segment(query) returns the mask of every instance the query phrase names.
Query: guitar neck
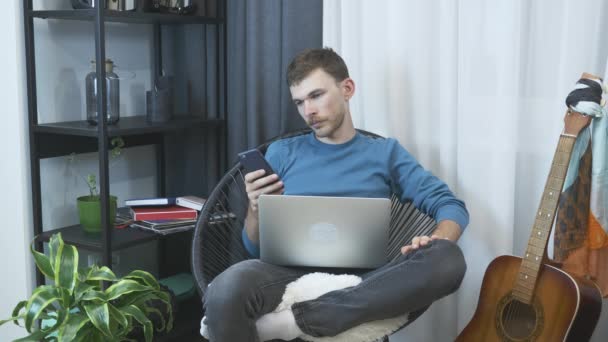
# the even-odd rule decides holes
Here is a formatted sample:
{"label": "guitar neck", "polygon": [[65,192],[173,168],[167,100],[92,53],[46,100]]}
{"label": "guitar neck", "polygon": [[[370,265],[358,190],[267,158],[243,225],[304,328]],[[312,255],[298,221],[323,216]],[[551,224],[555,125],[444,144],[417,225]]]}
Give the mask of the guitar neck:
{"label": "guitar neck", "polygon": [[561,134],[559,141],[552,163],[548,178],[545,186],[540,204],[535,216],[535,220],[525,253],[520,268],[517,280],[513,290],[513,296],[524,303],[530,303],[533,297],[536,281],[547,245],[550,234],[557,209],[559,197],[563,187],[576,136],[569,134]]}

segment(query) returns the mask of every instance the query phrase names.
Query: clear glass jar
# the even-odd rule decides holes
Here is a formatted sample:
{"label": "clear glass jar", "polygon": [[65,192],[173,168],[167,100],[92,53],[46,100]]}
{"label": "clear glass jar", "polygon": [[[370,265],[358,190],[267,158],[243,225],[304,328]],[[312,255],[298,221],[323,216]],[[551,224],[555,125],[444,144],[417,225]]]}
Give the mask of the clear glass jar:
{"label": "clear glass jar", "polygon": [[[113,124],[119,121],[120,114],[119,111],[120,102],[119,95],[119,76],[113,72],[114,65],[112,60],[106,58],[105,67],[106,76],[107,112],[106,118],[107,120],[107,124]],[[95,61],[91,61],[91,65],[92,71],[85,77],[86,97],[86,101],[87,121],[93,125],[97,125],[98,121],[97,104],[97,94],[96,65]]]}

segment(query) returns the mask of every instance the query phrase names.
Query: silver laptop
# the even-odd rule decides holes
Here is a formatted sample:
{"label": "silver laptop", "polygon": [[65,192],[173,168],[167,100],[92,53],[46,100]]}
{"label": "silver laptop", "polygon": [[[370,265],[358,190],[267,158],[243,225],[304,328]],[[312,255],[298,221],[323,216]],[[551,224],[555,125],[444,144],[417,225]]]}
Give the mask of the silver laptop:
{"label": "silver laptop", "polygon": [[388,232],[390,221],[390,199],[379,198],[327,197],[312,196],[262,195],[259,200],[260,256],[262,261],[278,265],[353,268],[375,268],[386,263],[386,249],[388,241]]}

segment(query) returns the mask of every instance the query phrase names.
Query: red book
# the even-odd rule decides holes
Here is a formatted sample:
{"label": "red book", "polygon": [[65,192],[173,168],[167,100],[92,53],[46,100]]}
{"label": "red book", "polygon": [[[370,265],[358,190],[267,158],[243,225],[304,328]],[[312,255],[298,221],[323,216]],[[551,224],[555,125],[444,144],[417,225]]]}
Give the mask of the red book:
{"label": "red book", "polygon": [[131,208],[133,220],[138,221],[144,220],[148,221],[153,220],[184,219],[196,219],[198,214],[197,210],[192,209],[179,206],[167,206],[163,207],[135,207]]}

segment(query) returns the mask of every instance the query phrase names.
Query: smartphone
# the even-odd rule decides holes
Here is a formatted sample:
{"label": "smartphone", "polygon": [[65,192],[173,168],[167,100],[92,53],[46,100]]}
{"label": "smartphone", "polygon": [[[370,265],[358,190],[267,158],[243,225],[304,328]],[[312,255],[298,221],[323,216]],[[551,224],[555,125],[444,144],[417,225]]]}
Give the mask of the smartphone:
{"label": "smartphone", "polygon": [[263,169],[266,171],[264,177],[275,173],[272,168],[258,149],[251,149],[251,150],[245,151],[238,154],[240,162],[244,169],[246,174],[248,173]]}

